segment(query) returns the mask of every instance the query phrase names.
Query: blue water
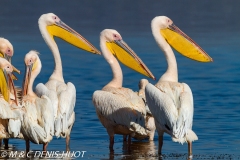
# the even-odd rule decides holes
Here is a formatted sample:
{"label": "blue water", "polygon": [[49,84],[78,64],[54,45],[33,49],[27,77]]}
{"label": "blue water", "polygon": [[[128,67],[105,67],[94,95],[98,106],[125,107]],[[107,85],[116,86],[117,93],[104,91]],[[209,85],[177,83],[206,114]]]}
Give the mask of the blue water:
{"label": "blue water", "polygon": [[[239,41],[240,37],[239,8],[240,2],[236,0],[224,1],[211,0],[213,1],[176,1],[172,0],[164,1],[146,1],[142,0],[134,1],[110,1],[104,0],[98,1],[78,0],[66,1],[13,1],[1,0],[0,5],[0,36],[7,38],[14,46],[13,64],[24,73],[24,65],[23,60],[26,53],[32,49],[39,51],[43,66],[42,71],[34,83],[46,83],[53,70],[53,58],[39,31],[37,21],[41,14],[51,12],[57,14],[63,21],[81,34],[99,49],[99,33],[106,28],[112,28],[118,30],[124,40],[141,58],[158,79],[166,69],[166,61],[163,54],[156,44],[151,33],[150,22],[155,16],[165,15],[172,19],[176,25],[193,39],[213,58],[214,62],[210,63],[199,63],[186,58],[175,52],[178,64],[179,81],[187,83],[191,88],[193,93],[195,106],[193,128],[200,139],[193,143],[193,153],[196,159],[204,158],[211,159],[240,159],[240,100],[239,96],[240,90],[239,84],[240,80],[240,48]],[[76,120],[72,130],[70,147],[72,151],[87,151],[82,159],[157,159],[158,140],[156,132],[153,144],[146,141],[132,141],[131,151],[126,150],[121,136],[116,136],[114,147],[115,151],[114,155],[109,155],[108,147],[109,143],[107,132],[98,120],[91,99],[93,92],[102,88],[112,77],[110,68],[103,57],[80,50],[56,38],[62,58],[65,82],[71,81],[77,88],[77,100],[75,108]],[[164,139],[163,153],[165,159],[186,159],[187,146],[172,142],[169,136],[165,134]],[[124,86],[134,90],[138,89],[138,81],[145,77],[129,69],[122,65],[124,77]],[[48,150],[65,150],[65,139],[55,139],[48,145]],[[25,144],[23,140],[13,140],[9,142],[18,150],[25,150]],[[31,150],[42,150],[42,145],[31,144]],[[16,85],[21,85],[24,74],[20,74]],[[152,84],[157,82],[148,79]]]}

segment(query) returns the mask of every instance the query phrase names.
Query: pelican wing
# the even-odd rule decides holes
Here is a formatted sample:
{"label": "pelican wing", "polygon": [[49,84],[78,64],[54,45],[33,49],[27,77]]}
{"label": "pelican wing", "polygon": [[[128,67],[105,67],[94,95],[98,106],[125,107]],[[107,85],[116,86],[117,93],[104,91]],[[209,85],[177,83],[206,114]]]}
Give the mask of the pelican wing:
{"label": "pelican wing", "polygon": [[46,134],[43,128],[39,125],[38,120],[39,122],[39,114],[37,109],[36,104],[29,101],[23,101],[23,107],[24,107],[26,111],[23,115],[21,131],[25,139],[28,139],[34,143],[40,144],[38,143],[41,142],[46,138]]}
{"label": "pelican wing", "polygon": [[2,98],[0,98],[0,118],[3,119],[8,119],[12,118],[14,119],[21,118],[20,115],[21,117],[21,112],[20,114],[19,110],[11,109],[11,107],[9,103],[7,102]]}
{"label": "pelican wing", "polygon": [[8,131],[11,136],[15,138],[19,136],[20,134],[21,124],[21,120],[19,119],[14,120],[16,119],[9,119],[8,127]]}
{"label": "pelican wing", "polygon": [[192,128],[193,115],[194,109],[193,98],[192,93],[190,88],[187,84],[183,83],[182,82],[183,87],[183,91],[180,93],[179,97],[180,105],[181,105],[179,109],[178,110],[178,118],[174,129],[174,133],[175,137],[184,137]]}
{"label": "pelican wing", "polygon": [[137,92],[136,92],[141,99],[142,97],[142,99],[145,104],[146,111],[149,115],[153,115],[152,114],[148,106],[145,94],[145,89],[141,89]]}
{"label": "pelican wing", "polygon": [[54,133],[54,115],[53,108],[52,104],[50,100],[47,96],[43,95],[41,98],[37,98],[36,100],[36,104],[38,116],[38,122],[41,127],[44,128],[46,135],[47,136],[45,141],[50,141]]}
{"label": "pelican wing", "polygon": [[21,130],[25,139],[29,139],[30,141],[34,143],[39,144],[39,142],[44,141],[46,137],[46,134],[43,128],[38,124],[33,121],[26,115],[24,115],[23,118]]}
{"label": "pelican wing", "polygon": [[167,93],[164,92],[160,90],[151,84],[149,83],[146,87],[145,91],[146,97],[147,103],[148,101],[148,106],[155,119],[157,129],[158,128],[160,127],[163,131],[165,130],[169,133],[171,133],[173,127],[176,122],[177,116],[178,116],[177,109],[174,103]]}
{"label": "pelican wing", "polygon": [[129,128],[129,129],[137,132],[141,132],[144,134],[145,130],[144,125],[145,127],[145,122],[144,118],[146,114],[145,105],[141,98],[135,93],[131,90],[123,88],[119,89],[115,89],[111,88],[114,90],[102,91],[95,91],[93,95],[93,102],[96,109],[97,115],[105,117],[108,121],[114,125],[122,125]]}
{"label": "pelican wing", "polygon": [[[72,83],[68,82],[66,86],[66,84],[62,84],[57,87],[58,98],[59,102],[58,109],[57,118],[55,122],[55,134],[56,136],[60,136],[60,132],[61,133],[63,137],[68,131],[69,124],[69,120],[73,121],[72,120],[72,117],[74,113],[74,109],[76,100],[76,91],[75,87]],[[71,123],[70,125],[72,125]]]}
{"label": "pelican wing", "polygon": [[188,131],[192,127],[193,109],[193,102],[192,93],[188,85],[179,83],[171,82],[162,82],[154,86],[149,83],[146,87],[145,93],[148,104],[157,124],[155,125],[162,130],[165,131],[175,138],[180,139],[184,137]]}

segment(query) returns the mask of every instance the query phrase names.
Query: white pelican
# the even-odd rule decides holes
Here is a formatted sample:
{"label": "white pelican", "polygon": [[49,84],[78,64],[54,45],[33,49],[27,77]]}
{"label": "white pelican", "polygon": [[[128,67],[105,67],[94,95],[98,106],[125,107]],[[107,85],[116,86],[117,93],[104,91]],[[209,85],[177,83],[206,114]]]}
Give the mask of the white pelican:
{"label": "white pelican", "polygon": [[[12,79],[12,74],[13,68],[11,64],[5,59],[0,57],[0,139],[7,139],[13,137],[19,137],[21,124],[17,123],[22,119],[22,114],[21,109],[18,109],[18,102],[16,93],[13,80]],[[13,95],[11,95],[11,89],[13,89]],[[9,147],[8,146],[5,142],[5,146]]]}
{"label": "white pelican", "polygon": [[194,110],[192,93],[190,88],[187,84],[178,82],[178,78],[177,65],[175,57],[170,45],[174,48],[180,53],[187,57],[198,61],[207,62],[212,61],[211,57],[208,56],[197,44],[178,28],[173,24],[172,20],[167,17],[163,16],[159,16],[154,18],[151,23],[152,31],[154,37],[157,43],[162,50],[166,57],[168,65],[167,71],[163,74],[155,86],[149,83],[146,87],[145,91],[146,97],[147,102],[150,110],[153,115],[159,138],[159,147],[158,151],[160,155],[161,153],[163,142],[163,136],[164,132],[168,133],[172,138],[173,141],[182,143],[187,142],[188,144],[188,150],[189,158],[193,157],[192,156],[192,141],[199,139],[196,134],[192,131],[193,111]]}
{"label": "white pelican", "polygon": [[129,143],[130,145],[132,135],[133,137],[135,133],[142,135],[147,135],[145,127],[145,121],[146,111],[145,104],[142,99],[134,92],[130,89],[122,87],[122,83],[123,79],[122,71],[117,59],[127,66],[145,75],[154,79],[154,77],[142,61],[122,39],[121,35],[115,30],[110,29],[106,29],[101,32],[100,37],[100,46],[103,55],[106,60],[109,64],[112,70],[113,74],[113,79],[105,86],[100,90],[94,92],[92,100],[95,107],[98,117],[102,124],[106,129],[108,133],[110,139],[109,150],[113,151],[114,138],[114,134],[120,134],[129,136]]}
{"label": "white pelican", "polygon": [[[11,59],[14,53],[13,47],[12,45],[7,39],[0,37],[0,57],[4,58],[10,62],[11,64]],[[19,120],[15,120],[11,119],[10,118],[9,123],[18,123],[19,125],[20,121]],[[4,139],[5,149],[8,149],[8,139]],[[12,65],[13,69],[13,71],[18,73],[19,75],[20,73],[21,72]],[[17,80],[17,78],[12,72],[12,78],[15,80]],[[12,91],[13,91],[13,89],[9,89]],[[14,88],[17,89],[19,88]],[[1,145],[1,140],[0,143]],[[12,124],[11,126],[13,126]],[[18,124],[17,126],[19,126]],[[14,122],[15,121],[17,122]]]}
{"label": "white pelican", "polygon": [[40,72],[42,67],[41,62],[38,56],[38,52],[34,51],[29,51],[31,52],[27,53],[24,60],[26,65],[25,74],[22,91],[23,91],[22,96],[23,96],[22,105],[25,110],[25,113],[23,114],[22,127],[21,126],[22,133],[26,142],[26,151],[28,154],[30,147],[29,140],[35,143],[40,144],[38,143],[43,144],[43,151],[46,151],[47,146],[50,141],[52,140],[52,136],[54,135],[54,121],[53,108],[52,104],[50,100],[47,96],[43,95],[44,96],[39,97],[34,93],[32,89],[34,81],[37,76]]}
{"label": "white pelican", "polygon": [[47,83],[45,85],[41,84],[37,85],[36,89],[37,95],[47,95],[51,100],[54,108],[55,128],[55,136],[60,137],[66,138],[66,150],[69,150],[70,133],[72,128],[72,126],[75,120],[75,114],[74,110],[76,98],[76,91],[75,87],[71,82],[65,83],[64,80],[62,70],[62,64],[59,51],[57,45],[54,40],[53,36],[61,38],[71,44],[86,51],[91,52],[97,54],[102,54],[96,48],[83,37],[64,23],[59,19],[59,17],[52,13],[47,13],[49,14],[44,14],[40,17],[38,22],[40,31],[45,41],[51,50],[54,57],[55,64],[55,68]]}

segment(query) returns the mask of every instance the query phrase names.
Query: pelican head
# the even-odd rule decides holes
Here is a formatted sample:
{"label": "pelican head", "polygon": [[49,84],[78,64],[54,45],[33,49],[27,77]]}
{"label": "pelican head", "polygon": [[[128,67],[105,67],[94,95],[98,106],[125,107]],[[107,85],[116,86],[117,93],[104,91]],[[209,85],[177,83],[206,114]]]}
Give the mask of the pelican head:
{"label": "pelican head", "polygon": [[44,33],[46,29],[51,38],[52,38],[55,36],[62,39],[71,44],[77,47],[92,53],[96,54],[100,54],[102,53],[98,50],[89,42],[82,36],[74,30],[67,25],[56,15],[52,13],[46,13],[48,14],[43,14],[39,19],[38,24],[39,22],[39,27],[44,39],[46,40],[46,38],[43,33]]}
{"label": "pelican head", "polygon": [[24,78],[22,90],[23,94],[22,94],[23,96],[28,94],[29,83],[31,83],[32,86],[33,80],[31,81],[30,79],[31,77],[35,79],[38,74],[40,73],[42,65],[41,66],[41,62],[38,55],[39,53],[36,51],[32,50],[26,54],[24,59],[25,65],[25,78]]}
{"label": "pelican head", "polygon": [[[121,36],[116,30],[110,29],[106,29],[102,31],[100,35],[100,39],[101,43],[105,43],[106,46],[111,53],[112,54],[122,63],[128,67],[144,75],[153,79],[155,79],[154,75],[151,72],[147,67],[137,55],[123,40]],[[107,58],[107,57],[103,52],[104,57]]]}
{"label": "pelican head", "polygon": [[[213,61],[211,57],[195,42],[188,36],[183,32],[175,25],[171,19],[165,16],[156,16],[152,21],[151,25],[154,37],[156,39],[155,35],[160,33],[160,34],[167,42],[169,44],[176,50],[183,55],[191,59],[202,62],[209,62]],[[159,46],[162,48],[163,48],[163,46]]]}
{"label": "pelican head", "polygon": [[13,55],[13,47],[11,43],[6,39],[4,38],[0,38],[0,57],[2,57],[6,59],[11,63],[11,58]]}
{"label": "pelican head", "polygon": [[1,78],[0,83],[0,91],[4,98],[7,102],[10,102],[10,93],[12,89],[15,97],[15,99],[14,97],[16,105],[18,105],[16,95],[16,93],[13,80],[12,81],[12,76],[13,68],[11,64],[5,59],[0,57],[0,80]]}
{"label": "pelican head", "polygon": [[[11,64],[11,59],[14,53],[13,47],[12,45],[7,39],[0,37],[0,57],[4,58],[10,62]],[[13,71],[18,73],[19,75],[20,73],[20,71],[16,68],[13,66],[11,67],[13,67]]]}

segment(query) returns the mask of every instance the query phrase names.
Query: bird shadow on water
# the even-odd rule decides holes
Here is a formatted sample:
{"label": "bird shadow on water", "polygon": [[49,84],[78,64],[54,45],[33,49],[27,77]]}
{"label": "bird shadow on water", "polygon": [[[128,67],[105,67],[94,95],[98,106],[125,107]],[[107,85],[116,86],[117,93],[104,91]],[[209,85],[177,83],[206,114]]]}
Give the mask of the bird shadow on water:
{"label": "bird shadow on water", "polygon": [[109,160],[120,159],[126,160],[141,159],[146,159],[148,160],[157,159],[161,158],[160,159],[162,158],[158,156],[157,151],[157,149],[153,141],[132,141],[132,143],[130,145],[126,142],[123,141],[122,148],[122,153],[115,153],[113,152],[109,153]]}
{"label": "bird shadow on water", "polygon": [[191,160],[189,159],[187,154],[178,154],[172,153],[168,154],[158,155],[158,148],[155,144],[154,141],[131,141],[133,142],[129,145],[128,146],[127,142],[123,142],[122,149],[122,153],[113,153],[115,152],[109,153],[109,160],[149,160],[153,160],[172,159],[186,159]]}
{"label": "bird shadow on water", "polygon": [[[126,141],[125,143],[123,140],[122,148],[122,152],[118,153],[114,152],[109,152],[109,157],[103,158],[101,159],[104,160],[135,160],[160,160],[164,159],[168,160],[173,159],[180,159],[191,160],[191,158],[188,158],[188,154],[186,153],[168,153],[164,154],[161,156],[158,155],[158,148],[155,144],[154,141],[133,141],[129,146]],[[240,159],[240,156],[236,155],[228,154],[222,154],[216,153],[214,154],[194,154],[192,160],[197,159]]]}

